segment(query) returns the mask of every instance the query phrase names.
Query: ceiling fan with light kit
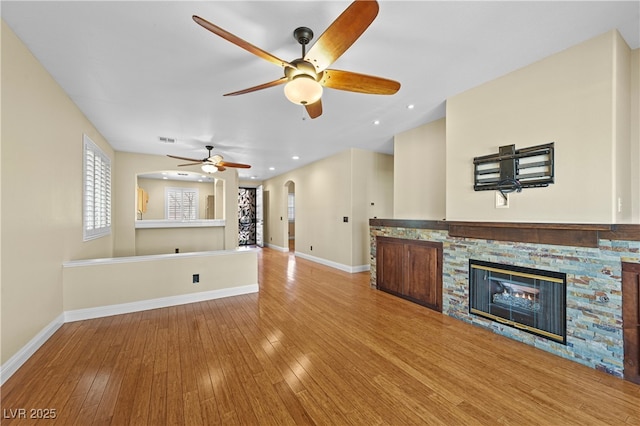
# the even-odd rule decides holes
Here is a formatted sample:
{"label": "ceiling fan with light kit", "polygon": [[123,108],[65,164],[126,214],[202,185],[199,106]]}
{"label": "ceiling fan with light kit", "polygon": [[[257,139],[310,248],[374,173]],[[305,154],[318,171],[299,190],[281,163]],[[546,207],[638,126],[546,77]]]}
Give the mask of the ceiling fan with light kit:
{"label": "ceiling fan with light kit", "polygon": [[223,157],[218,154],[212,155],[211,152],[214,148],[211,144],[204,147],[208,150],[208,156],[203,159],[196,159],[171,155],[167,155],[168,157],[185,161],[189,161],[189,163],[183,164],[179,164],[180,167],[202,164],[201,169],[207,173],[214,173],[218,171],[223,171],[227,168],[250,168],[251,166],[246,164],[229,162],[225,161]]}
{"label": "ceiling fan with light kit", "polygon": [[330,25],[307,52],[306,46],[313,38],[313,31],[306,27],[297,27],[292,34],[302,48],[302,57],[289,62],[281,59],[255,46],[198,16],[194,15],[193,20],[202,27],[259,57],[284,68],[284,77],[249,88],[225,94],[224,96],[235,96],[285,84],[284,93],[291,102],[303,105],[311,118],[318,118],[322,113],[322,97],[323,87],[340,90],[368,94],[393,95],[401,88],[399,82],[379,77],[328,68],[363,34],[378,14],[379,6],[376,1],[356,0]]}

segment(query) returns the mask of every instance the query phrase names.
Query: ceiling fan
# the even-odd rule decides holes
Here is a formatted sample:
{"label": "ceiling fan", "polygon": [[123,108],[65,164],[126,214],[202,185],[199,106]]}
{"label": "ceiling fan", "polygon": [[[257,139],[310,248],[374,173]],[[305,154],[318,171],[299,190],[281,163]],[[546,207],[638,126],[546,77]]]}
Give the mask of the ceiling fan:
{"label": "ceiling fan", "polygon": [[323,87],[347,91],[369,94],[391,95],[399,90],[401,83],[380,77],[327,68],[334,62],[361,36],[377,16],[379,8],[377,1],[356,0],[330,25],[307,52],[306,47],[313,37],[313,31],[306,27],[300,27],[294,30],[293,36],[303,48],[301,57],[290,62],[281,59],[253,45],[198,16],[192,16],[195,22],[213,33],[261,58],[284,68],[284,74],[282,78],[242,90],[225,94],[224,96],[235,96],[285,84],[284,93],[291,102],[303,105],[311,118],[318,118],[322,113],[322,104],[321,99]]}
{"label": "ceiling fan", "polygon": [[210,145],[204,146],[208,151],[208,156],[201,160],[184,157],[169,155],[167,155],[168,157],[181,160],[190,161],[190,163],[180,164],[177,166],[188,166],[202,164],[202,170],[207,173],[214,173],[218,171],[224,171],[227,167],[236,168],[250,168],[251,166],[246,164],[236,163],[224,161],[223,157],[219,154],[213,155],[210,154],[214,147]]}

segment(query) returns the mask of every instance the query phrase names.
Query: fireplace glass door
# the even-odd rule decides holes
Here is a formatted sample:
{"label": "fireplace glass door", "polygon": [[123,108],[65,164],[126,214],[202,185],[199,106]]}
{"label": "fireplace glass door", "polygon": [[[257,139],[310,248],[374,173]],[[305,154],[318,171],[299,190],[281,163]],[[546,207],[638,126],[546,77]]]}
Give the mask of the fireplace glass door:
{"label": "fireplace glass door", "polygon": [[525,331],[562,343],[566,343],[566,274],[475,260],[470,260],[470,312]]}

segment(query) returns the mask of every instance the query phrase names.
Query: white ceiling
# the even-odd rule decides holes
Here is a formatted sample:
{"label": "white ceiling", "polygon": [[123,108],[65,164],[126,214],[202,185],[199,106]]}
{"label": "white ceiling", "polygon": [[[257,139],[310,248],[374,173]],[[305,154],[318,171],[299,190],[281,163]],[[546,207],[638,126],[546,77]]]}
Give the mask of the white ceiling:
{"label": "white ceiling", "polygon": [[[640,46],[640,1],[573,1],[494,1],[381,1],[379,15],[361,38],[330,67],[393,79],[403,84],[399,92],[392,96],[368,95],[325,89],[323,97],[324,115],[311,121],[302,108],[287,101],[280,86],[235,97],[222,97],[227,93],[281,78],[282,69],[253,55],[196,25],[190,17],[198,15],[284,60],[300,58],[300,47],[291,35],[296,26],[309,26],[317,38],[351,2],[347,1],[216,1],[198,2],[176,1],[46,2],[2,1],[0,12],[4,19],[114,148],[119,151],[204,158],[208,155],[203,145],[210,143],[229,161],[252,164],[252,169],[239,169],[240,178],[269,178],[351,147],[391,153],[393,135],[445,116],[445,100],[449,97],[617,27],[632,49]],[[175,145],[159,142],[159,136],[177,138]]]}

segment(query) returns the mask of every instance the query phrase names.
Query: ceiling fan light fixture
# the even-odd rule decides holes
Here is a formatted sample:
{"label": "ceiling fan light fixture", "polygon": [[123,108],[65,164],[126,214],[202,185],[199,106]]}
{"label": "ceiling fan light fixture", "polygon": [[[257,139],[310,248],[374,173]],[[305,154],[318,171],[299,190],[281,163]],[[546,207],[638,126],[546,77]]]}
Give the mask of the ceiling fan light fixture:
{"label": "ceiling fan light fixture", "polygon": [[315,80],[312,76],[303,73],[295,76],[285,85],[284,89],[285,97],[293,103],[301,105],[310,105],[316,102],[321,98],[323,91],[322,85]]}
{"label": "ceiling fan light fixture", "polygon": [[208,163],[206,163],[201,166],[201,169],[206,173],[212,174],[217,172],[218,170],[216,166],[212,164]]}

